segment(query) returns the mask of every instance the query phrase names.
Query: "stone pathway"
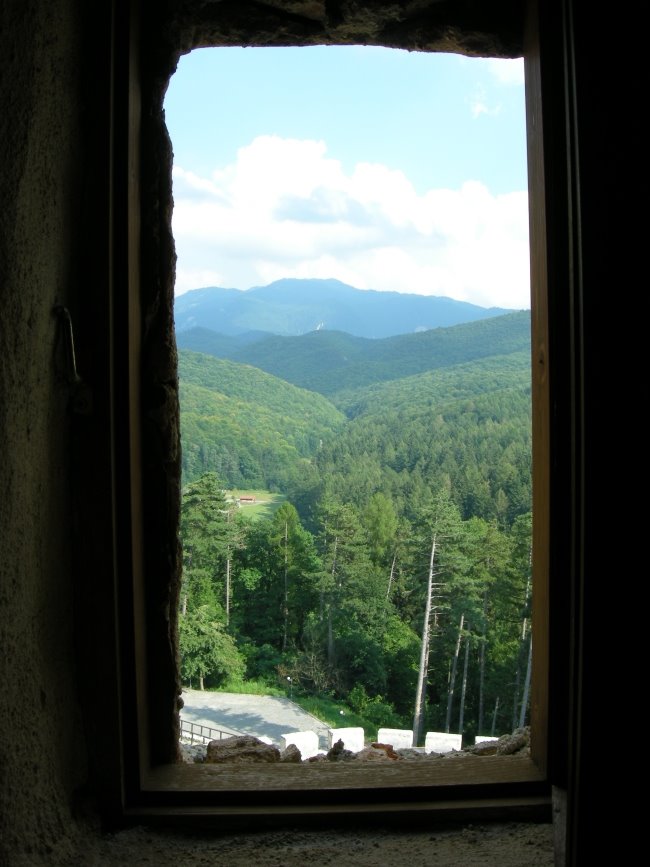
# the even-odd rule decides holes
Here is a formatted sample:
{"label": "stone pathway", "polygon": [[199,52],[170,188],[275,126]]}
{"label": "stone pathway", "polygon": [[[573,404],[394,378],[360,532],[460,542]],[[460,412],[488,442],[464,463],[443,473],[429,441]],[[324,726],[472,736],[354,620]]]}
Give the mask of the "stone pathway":
{"label": "stone pathway", "polygon": [[180,713],[181,720],[206,726],[232,734],[248,734],[258,737],[267,737],[277,746],[282,746],[282,736],[286,733],[300,731],[315,731],[319,737],[319,749],[328,750],[328,725],[305,711],[289,699],[281,697],[236,694],[184,689],[182,695],[184,705]]}

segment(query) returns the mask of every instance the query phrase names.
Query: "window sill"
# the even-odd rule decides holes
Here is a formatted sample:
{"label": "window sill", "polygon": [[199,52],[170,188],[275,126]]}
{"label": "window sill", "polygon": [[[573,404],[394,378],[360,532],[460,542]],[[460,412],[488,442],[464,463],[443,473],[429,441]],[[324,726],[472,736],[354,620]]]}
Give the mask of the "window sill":
{"label": "window sill", "polygon": [[125,815],[132,819],[152,821],[155,817],[203,820],[217,816],[224,822],[257,818],[282,822],[321,817],[330,821],[348,818],[359,822],[365,814],[374,822],[388,818],[457,821],[551,821],[551,793],[547,780],[529,757],[510,756],[433,760],[429,762],[385,763],[353,767],[353,763],[330,763],[254,765],[217,765],[180,763],[158,767],[147,773],[136,801],[127,808]]}

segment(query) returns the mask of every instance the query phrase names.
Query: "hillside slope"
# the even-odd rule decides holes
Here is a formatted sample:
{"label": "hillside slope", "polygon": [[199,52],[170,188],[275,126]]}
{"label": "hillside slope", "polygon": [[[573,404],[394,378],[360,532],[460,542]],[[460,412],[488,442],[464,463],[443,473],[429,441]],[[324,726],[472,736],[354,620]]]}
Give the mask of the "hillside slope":
{"label": "hillside slope", "polygon": [[298,388],[255,368],[181,349],[179,356],[182,462],[184,481],[189,481],[209,470],[218,472],[230,486],[253,485],[276,487],[298,472],[318,447],[322,439],[339,429],[344,423],[344,416],[323,397]]}
{"label": "hillside slope", "polygon": [[520,311],[465,324],[376,340],[354,336],[343,332],[323,330],[295,337],[270,336],[244,343],[215,334],[212,343],[204,330],[183,332],[177,335],[178,346],[190,348],[201,346],[201,351],[259,368],[293,384],[331,397],[338,392],[370,385],[499,354],[530,350],[530,315],[528,311]]}

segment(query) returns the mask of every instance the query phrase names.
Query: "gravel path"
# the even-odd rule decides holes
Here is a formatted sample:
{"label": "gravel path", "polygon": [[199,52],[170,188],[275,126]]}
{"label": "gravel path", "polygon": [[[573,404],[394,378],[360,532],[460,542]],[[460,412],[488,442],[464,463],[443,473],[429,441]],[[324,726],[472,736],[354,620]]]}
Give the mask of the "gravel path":
{"label": "gravel path", "polygon": [[225,693],[184,689],[181,696],[185,704],[180,713],[181,720],[221,730],[229,734],[245,734],[269,738],[277,746],[282,746],[282,736],[286,733],[298,731],[315,731],[319,737],[319,749],[328,750],[328,725],[305,711],[288,698]]}

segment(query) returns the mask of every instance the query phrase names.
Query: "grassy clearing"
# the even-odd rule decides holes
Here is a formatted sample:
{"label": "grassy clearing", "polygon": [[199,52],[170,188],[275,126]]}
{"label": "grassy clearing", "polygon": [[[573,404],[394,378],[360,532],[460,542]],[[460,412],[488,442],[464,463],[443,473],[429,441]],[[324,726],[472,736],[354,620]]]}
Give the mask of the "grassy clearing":
{"label": "grassy clearing", "polygon": [[306,711],[324,722],[332,728],[351,727],[361,726],[369,735],[373,735],[373,725],[351,710],[344,702],[316,696],[298,696],[294,694],[293,701]]}
{"label": "grassy clearing", "polygon": [[[287,499],[283,494],[270,492],[266,490],[236,489],[228,492],[228,494],[234,501],[239,503],[243,514],[257,520],[263,518],[271,518],[276,509]],[[253,497],[255,502],[241,502],[241,497]]]}
{"label": "grassy clearing", "polygon": [[364,738],[367,745],[377,740],[378,728],[386,727],[393,728],[410,728],[408,724],[393,713],[388,713],[384,716],[380,713],[373,713],[372,717],[355,712],[345,701],[337,700],[320,696],[303,696],[294,694],[293,700],[304,710],[321,720],[332,728],[362,727],[364,731]]}

